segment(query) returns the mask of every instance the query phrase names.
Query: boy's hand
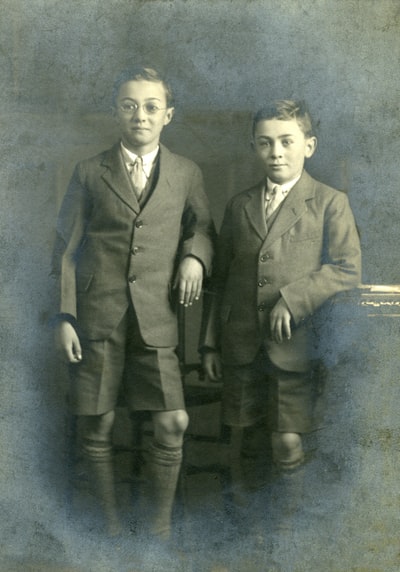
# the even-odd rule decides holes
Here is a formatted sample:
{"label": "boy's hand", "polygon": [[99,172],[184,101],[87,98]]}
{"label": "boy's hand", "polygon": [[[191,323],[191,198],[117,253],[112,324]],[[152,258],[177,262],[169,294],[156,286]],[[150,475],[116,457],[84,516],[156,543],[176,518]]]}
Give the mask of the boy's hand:
{"label": "boy's hand", "polygon": [[180,263],[174,284],[174,289],[179,287],[179,303],[182,304],[186,307],[192,305],[194,301],[200,299],[203,277],[203,266],[200,261],[192,256],[187,256]]}
{"label": "boy's hand", "polygon": [[65,362],[69,363],[79,363],[82,359],[82,352],[79,338],[73,326],[67,321],[62,321],[57,327],[55,335],[56,347]]}
{"label": "boy's hand", "polygon": [[219,381],[222,377],[222,369],[221,358],[219,352],[215,351],[208,351],[202,355],[202,364],[206,374],[212,381]]}
{"label": "boy's hand", "polygon": [[270,314],[270,326],[272,338],[276,343],[282,343],[284,338],[291,339],[291,326],[290,328],[291,315],[285,300],[281,297],[275,305]]}

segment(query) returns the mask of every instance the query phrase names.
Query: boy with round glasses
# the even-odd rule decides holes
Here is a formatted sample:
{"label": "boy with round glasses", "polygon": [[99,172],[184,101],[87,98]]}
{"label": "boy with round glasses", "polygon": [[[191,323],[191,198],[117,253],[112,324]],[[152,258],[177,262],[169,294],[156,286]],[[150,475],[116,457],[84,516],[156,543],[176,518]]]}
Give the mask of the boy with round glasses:
{"label": "boy with round glasses", "polygon": [[162,130],[172,119],[174,112],[172,90],[159,73],[151,68],[138,67],[122,74],[113,87],[113,115],[120,129],[121,140],[110,149],[77,165],[62,204],[57,223],[57,239],[53,259],[53,272],[59,279],[60,303],[56,336],[58,347],[71,369],[70,402],[73,413],[81,417],[83,430],[83,451],[89,463],[94,485],[112,534],[120,530],[114,489],[111,438],[118,395],[122,389],[129,409],[150,411],[155,437],[149,448],[146,466],[151,498],[150,523],[152,532],[159,538],[169,538],[171,525],[171,513],[182,457],[182,439],[188,423],[176,350],[178,335],[174,300],[176,291],[179,303],[188,306],[200,297],[203,277],[209,272],[212,256],[213,226],[200,170],[193,162],[172,153],[159,142]]}

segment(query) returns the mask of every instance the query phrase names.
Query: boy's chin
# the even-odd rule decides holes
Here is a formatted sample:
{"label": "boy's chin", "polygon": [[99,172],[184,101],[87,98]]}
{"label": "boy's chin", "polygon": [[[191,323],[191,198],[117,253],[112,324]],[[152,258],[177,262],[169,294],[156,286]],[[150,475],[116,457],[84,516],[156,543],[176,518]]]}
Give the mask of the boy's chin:
{"label": "boy's chin", "polygon": [[282,185],[290,181],[286,178],[288,177],[280,176],[276,173],[267,173],[267,175],[271,182],[275,183],[279,185]]}
{"label": "boy's chin", "polygon": [[299,174],[288,173],[286,169],[286,171],[282,170],[268,170],[266,174],[269,179],[274,183],[279,185],[283,185],[292,181],[296,178]]}

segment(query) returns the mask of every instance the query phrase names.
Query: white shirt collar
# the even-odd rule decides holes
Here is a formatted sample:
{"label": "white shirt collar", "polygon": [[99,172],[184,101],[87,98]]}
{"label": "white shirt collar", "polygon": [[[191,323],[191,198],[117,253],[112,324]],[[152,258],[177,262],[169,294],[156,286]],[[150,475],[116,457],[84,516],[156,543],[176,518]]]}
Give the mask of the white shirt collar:
{"label": "white shirt collar", "polygon": [[[155,160],[158,154],[159,150],[159,145],[154,150],[149,153],[142,155],[143,165],[143,169],[148,177],[149,176]],[[135,161],[138,156],[124,146],[121,141],[121,146],[125,162],[128,166]]]}

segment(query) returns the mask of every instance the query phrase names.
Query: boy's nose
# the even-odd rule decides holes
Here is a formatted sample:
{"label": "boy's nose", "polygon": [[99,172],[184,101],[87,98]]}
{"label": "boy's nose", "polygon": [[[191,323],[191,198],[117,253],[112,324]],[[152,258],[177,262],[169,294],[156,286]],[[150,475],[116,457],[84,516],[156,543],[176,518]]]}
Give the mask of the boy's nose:
{"label": "boy's nose", "polygon": [[282,149],[280,145],[278,144],[276,144],[272,146],[271,152],[271,156],[274,157],[280,157],[282,154]]}
{"label": "boy's nose", "polygon": [[138,122],[142,121],[146,118],[146,114],[142,106],[141,106],[136,109],[137,110],[133,113],[132,118],[133,120]]}

